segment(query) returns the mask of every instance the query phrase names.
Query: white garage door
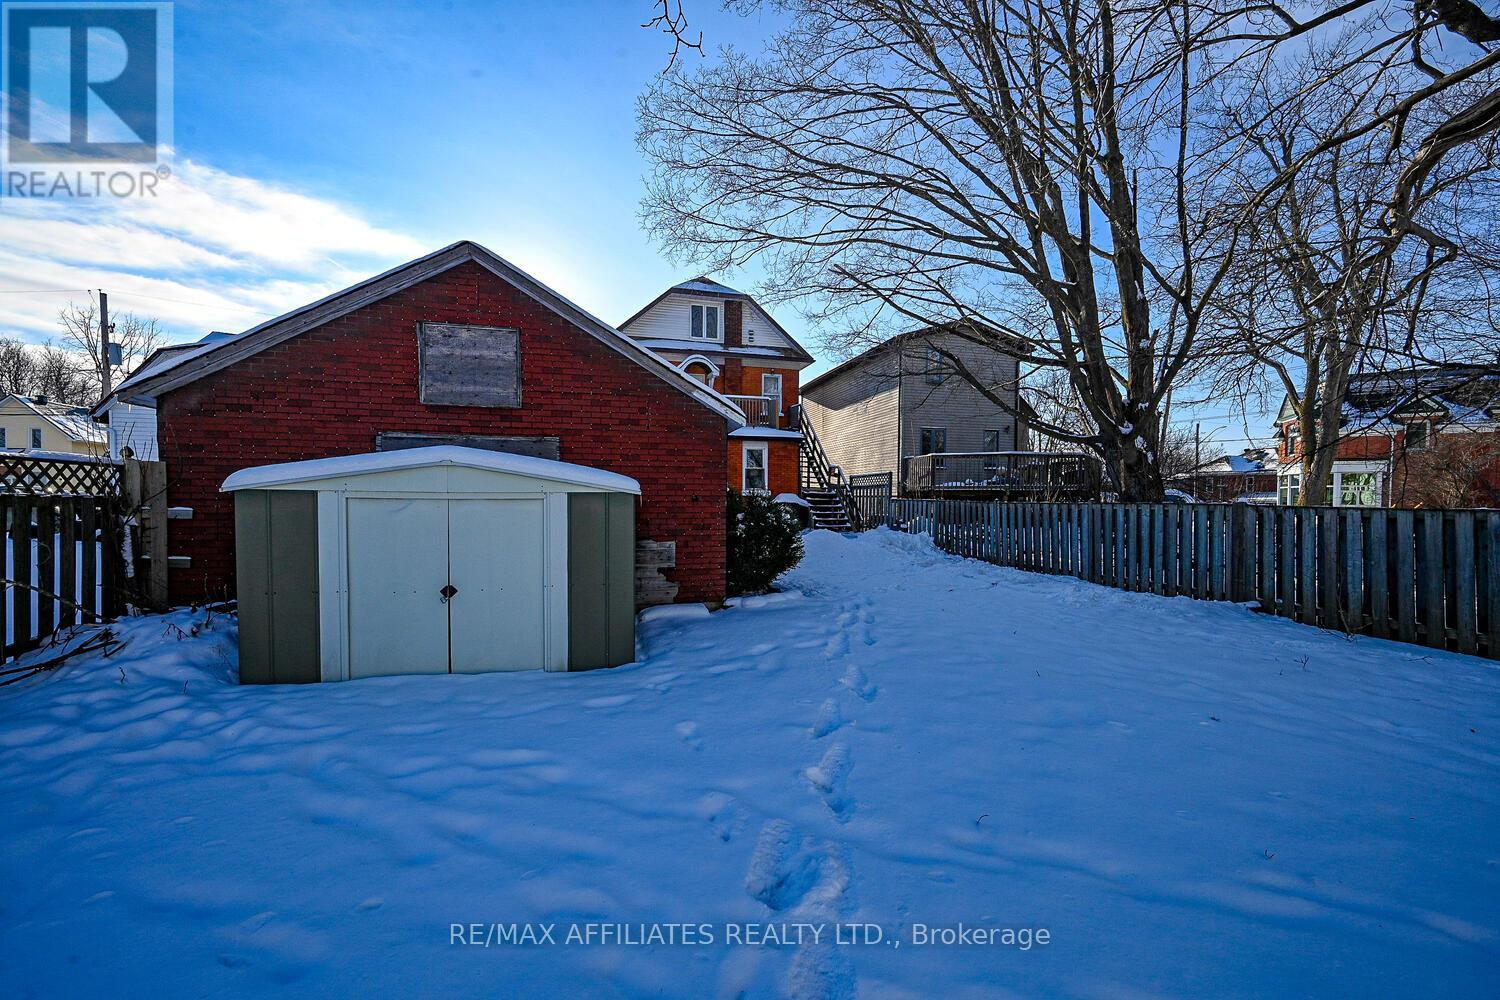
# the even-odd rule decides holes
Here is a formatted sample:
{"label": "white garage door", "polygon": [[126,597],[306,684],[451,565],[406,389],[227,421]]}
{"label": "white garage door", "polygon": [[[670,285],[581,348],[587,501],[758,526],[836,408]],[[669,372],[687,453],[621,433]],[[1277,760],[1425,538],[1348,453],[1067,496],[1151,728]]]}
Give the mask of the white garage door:
{"label": "white garage door", "polygon": [[544,654],[544,521],[542,500],[351,498],[348,502],[350,672],[353,677],[419,673],[468,672],[541,668]]}

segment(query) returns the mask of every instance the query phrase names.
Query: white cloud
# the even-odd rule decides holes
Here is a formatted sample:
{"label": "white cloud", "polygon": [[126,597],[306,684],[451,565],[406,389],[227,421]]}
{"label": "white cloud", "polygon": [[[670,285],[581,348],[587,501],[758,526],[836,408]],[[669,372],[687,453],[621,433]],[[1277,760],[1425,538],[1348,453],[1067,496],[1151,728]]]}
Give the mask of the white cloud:
{"label": "white cloud", "polygon": [[[180,158],[154,197],[0,200],[0,334],[38,341],[57,334],[56,314],[69,300],[87,297],[81,289],[103,288],[110,293],[111,310],[155,317],[178,339],[194,339],[212,329],[238,331],[436,247],[405,234],[377,226],[348,206]],[[13,289],[73,289],[40,294],[16,294]]]}

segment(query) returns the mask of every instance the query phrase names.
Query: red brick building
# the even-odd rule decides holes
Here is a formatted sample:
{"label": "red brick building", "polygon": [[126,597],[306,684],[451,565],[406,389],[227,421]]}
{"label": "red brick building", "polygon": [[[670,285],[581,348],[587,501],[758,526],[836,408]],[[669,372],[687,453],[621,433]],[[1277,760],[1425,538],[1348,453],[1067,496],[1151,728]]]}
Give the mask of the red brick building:
{"label": "red brick building", "polygon": [[[177,563],[170,575],[173,600],[186,601],[234,594],[233,501],[218,488],[231,473],[246,467],[436,443],[454,443],[534,454],[624,474],[640,481],[637,539],[676,543],[676,566],[664,574],[679,586],[677,601],[714,601],[725,596],[724,482],[730,478],[724,436],[745,422],[731,402],[478,245],[463,241],[234,336],[217,339],[144,367],[118,388],[117,398],[156,407],[159,454],[168,467],[170,504],[192,509],[191,519],[173,521],[170,546]],[[455,405],[424,402],[433,374],[423,372],[418,339],[435,324],[493,358],[497,341],[515,382],[513,399],[502,405]]]}
{"label": "red brick building", "polygon": [[670,287],[619,326],[620,331],[661,355],[688,375],[730,398],[747,416],[747,425],[730,433],[728,445],[728,484],[738,490],[763,490],[775,495],[799,493],[799,452],[803,434],[792,426],[791,411],[800,402],[799,373],[815,359],[749,295],[704,276]]}
{"label": "red brick building", "polygon": [[[1456,367],[1358,375],[1351,380],[1337,441],[1329,495],[1333,506],[1384,506],[1408,508],[1500,508],[1500,373],[1490,368]],[[1300,497],[1303,449],[1294,407],[1285,399],[1277,418],[1278,444],[1278,503],[1295,505]]]}

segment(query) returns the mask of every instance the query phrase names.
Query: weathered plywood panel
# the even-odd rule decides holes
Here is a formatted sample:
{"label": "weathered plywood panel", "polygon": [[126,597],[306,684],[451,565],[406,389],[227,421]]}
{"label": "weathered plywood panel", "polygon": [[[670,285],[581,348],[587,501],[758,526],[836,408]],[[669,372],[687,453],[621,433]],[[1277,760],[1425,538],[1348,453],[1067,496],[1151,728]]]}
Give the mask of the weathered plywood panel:
{"label": "weathered plywood panel", "polygon": [[521,403],[521,364],[519,330],[509,328],[433,323],[422,323],[418,330],[419,351],[420,399],[424,404],[499,407],[519,407]]}

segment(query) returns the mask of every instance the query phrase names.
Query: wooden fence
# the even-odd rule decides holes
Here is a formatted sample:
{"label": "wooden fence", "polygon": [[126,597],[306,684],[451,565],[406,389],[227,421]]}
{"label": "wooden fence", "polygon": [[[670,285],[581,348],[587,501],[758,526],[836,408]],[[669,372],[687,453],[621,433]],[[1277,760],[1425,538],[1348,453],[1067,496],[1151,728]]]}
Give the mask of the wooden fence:
{"label": "wooden fence", "polygon": [[851,475],[848,480],[849,490],[859,517],[858,525],[862,528],[870,528],[885,524],[889,514],[889,503],[893,493],[893,475],[888,472]]}
{"label": "wooden fence", "polygon": [[3,526],[5,585],[0,595],[0,634],[4,637],[0,663],[37,647],[59,628],[104,621],[122,613],[123,565],[120,558],[120,506],[117,496],[42,496],[0,493],[0,522]]}
{"label": "wooden fence", "polygon": [[1212,600],[1256,602],[1263,611],[1327,629],[1378,636],[1500,659],[1500,512],[1163,504],[1016,503],[897,499],[890,500],[890,525],[897,530],[929,533],[944,551],[1027,570],[1067,575],[1123,589]]}

